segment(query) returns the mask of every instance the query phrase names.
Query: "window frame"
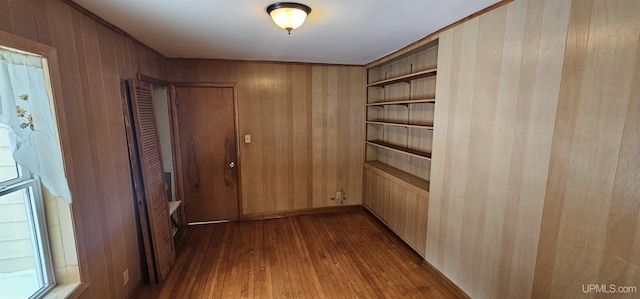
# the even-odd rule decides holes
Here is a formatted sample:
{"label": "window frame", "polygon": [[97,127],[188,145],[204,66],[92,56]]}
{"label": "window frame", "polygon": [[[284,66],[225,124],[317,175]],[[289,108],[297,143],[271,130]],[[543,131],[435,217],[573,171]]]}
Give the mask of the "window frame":
{"label": "window frame", "polygon": [[[72,152],[71,138],[65,105],[63,100],[62,87],[59,62],[56,48],[40,43],[36,41],[0,30],[0,45],[38,55],[47,60],[48,70],[48,77],[53,98],[52,108],[55,112],[54,120],[57,124],[58,133],[63,159],[65,172],[72,196],[78,194],[73,161],[70,157]],[[76,249],[76,254],[79,271],[79,281],[57,286],[43,297],[48,298],[49,296],[71,298],[78,298],[88,289],[91,279],[89,275],[88,263],[83,235],[83,229],[81,225],[83,219],[80,208],[77,204],[70,204],[71,217],[70,222],[74,232],[73,236]],[[52,252],[59,250],[52,248]]]}
{"label": "window frame", "polygon": [[31,237],[31,242],[35,263],[35,268],[38,281],[42,286],[37,291],[32,294],[30,298],[40,298],[56,286],[55,270],[52,258],[52,254],[46,221],[46,214],[44,206],[44,199],[42,195],[41,185],[39,177],[31,174],[27,169],[16,164],[17,169],[20,177],[0,182],[0,197],[16,192],[23,192],[23,198],[27,220]]}

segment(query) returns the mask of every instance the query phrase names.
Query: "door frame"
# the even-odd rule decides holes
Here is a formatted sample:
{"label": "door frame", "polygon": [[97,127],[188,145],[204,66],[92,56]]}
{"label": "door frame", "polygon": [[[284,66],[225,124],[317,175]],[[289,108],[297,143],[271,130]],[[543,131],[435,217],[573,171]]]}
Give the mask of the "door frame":
{"label": "door frame", "polygon": [[[170,94],[169,98],[172,116],[171,121],[173,131],[172,140],[175,157],[174,162],[176,165],[176,182],[177,192],[181,200],[183,200],[183,211],[186,211],[186,207],[189,203],[184,196],[181,147],[179,146],[180,134],[178,123],[176,92],[175,87],[212,88],[232,88],[234,116],[234,132],[236,144],[237,193],[238,215],[238,220],[243,221],[242,178],[242,164],[240,150],[241,141],[239,133],[239,117],[238,106],[237,83],[233,82],[172,82],[170,85]],[[180,226],[186,225],[186,215],[182,216]]]}

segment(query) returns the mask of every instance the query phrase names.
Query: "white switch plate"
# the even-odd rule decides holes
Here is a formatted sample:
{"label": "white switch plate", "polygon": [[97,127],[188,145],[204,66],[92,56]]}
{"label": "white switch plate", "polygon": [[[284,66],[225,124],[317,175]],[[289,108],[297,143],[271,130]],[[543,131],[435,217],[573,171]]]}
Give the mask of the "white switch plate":
{"label": "white switch plate", "polygon": [[244,141],[246,144],[250,144],[251,142],[251,135],[244,135]]}

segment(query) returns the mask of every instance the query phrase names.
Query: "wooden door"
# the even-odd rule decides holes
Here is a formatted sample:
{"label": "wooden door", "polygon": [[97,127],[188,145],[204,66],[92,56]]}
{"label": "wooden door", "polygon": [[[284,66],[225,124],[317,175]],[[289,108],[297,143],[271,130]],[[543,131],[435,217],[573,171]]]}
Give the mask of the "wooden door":
{"label": "wooden door", "polygon": [[130,138],[129,146],[136,149],[130,149],[130,158],[134,172],[133,177],[139,204],[138,208],[143,210],[140,219],[141,224],[147,223],[148,227],[142,227],[144,237],[145,229],[148,229],[152,249],[147,251],[153,254],[146,262],[153,262],[153,267],[148,267],[151,272],[155,267],[155,273],[149,273],[151,283],[155,282],[160,283],[167,277],[175,260],[175,251],[170,220],[169,210],[164,180],[164,175],[152,95],[152,84],[135,80],[128,80],[128,97],[130,105],[125,106],[126,115],[130,115],[129,121],[134,124],[126,128],[131,130],[128,135],[135,138]]}
{"label": "wooden door", "polygon": [[237,141],[236,129],[235,91],[233,86],[198,85],[194,86],[182,86],[171,86],[175,101],[176,141],[178,150],[180,187],[182,198],[185,204],[187,223],[209,222],[237,220],[239,216]]}

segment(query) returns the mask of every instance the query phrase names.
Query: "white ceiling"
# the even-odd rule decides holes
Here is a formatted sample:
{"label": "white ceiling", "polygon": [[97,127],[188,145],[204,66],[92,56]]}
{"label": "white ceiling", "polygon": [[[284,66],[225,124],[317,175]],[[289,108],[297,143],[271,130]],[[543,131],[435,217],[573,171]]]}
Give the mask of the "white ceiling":
{"label": "white ceiling", "polygon": [[278,1],[262,0],[109,0],[75,0],[75,2],[127,32],[139,40],[168,57],[177,58],[205,58],[350,64],[365,64],[405,46],[441,28],[497,2],[498,0],[299,0],[313,9],[305,23],[289,35],[273,23],[265,10],[268,5]]}

